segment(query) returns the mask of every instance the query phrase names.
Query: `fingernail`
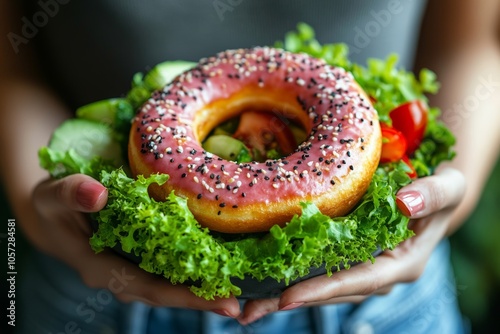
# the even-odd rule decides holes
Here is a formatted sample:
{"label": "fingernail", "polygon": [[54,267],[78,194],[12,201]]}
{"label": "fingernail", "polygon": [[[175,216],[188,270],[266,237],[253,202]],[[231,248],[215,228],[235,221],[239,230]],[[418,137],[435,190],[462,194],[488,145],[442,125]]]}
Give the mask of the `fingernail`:
{"label": "fingernail", "polygon": [[236,319],[239,323],[242,326],[246,326],[253,322],[258,320],[266,315],[267,314],[260,314],[262,315],[254,316],[247,316],[237,317]]}
{"label": "fingernail", "polygon": [[396,197],[396,201],[399,208],[406,216],[411,217],[416,214],[424,208],[424,200],[422,194],[416,191],[410,191],[406,192],[398,193]]}
{"label": "fingernail", "polygon": [[291,310],[299,307],[303,305],[305,303],[303,302],[295,302],[291,303],[279,308],[280,312],[281,311]]}
{"label": "fingernail", "polygon": [[228,311],[223,309],[214,309],[216,310],[212,310],[212,312],[222,316],[228,317],[232,317]]}
{"label": "fingernail", "polygon": [[83,208],[88,210],[92,210],[100,197],[101,197],[107,189],[100,184],[95,182],[83,182],[78,188],[76,194],[76,200]]}

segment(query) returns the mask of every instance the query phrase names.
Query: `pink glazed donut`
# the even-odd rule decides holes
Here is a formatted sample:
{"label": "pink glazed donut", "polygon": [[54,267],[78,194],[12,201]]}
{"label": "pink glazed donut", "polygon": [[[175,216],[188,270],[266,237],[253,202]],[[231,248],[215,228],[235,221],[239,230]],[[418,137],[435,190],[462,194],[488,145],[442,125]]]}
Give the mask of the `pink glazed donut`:
{"label": "pink glazed donut", "polygon": [[[329,66],[323,61],[304,54],[296,54],[269,47],[258,47],[250,49],[228,50],[200,61],[196,67],[180,75],[160,91],[156,91],[140,109],[133,121],[129,144],[129,161],[133,175],[168,174],[170,179],[163,186],[153,185],[149,188],[151,196],[157,200],[164,200],[172,190],[176,195],[187,198],[189,208],[201,225],[215,231],[227,233],[245,233],[267,231],[275,224],[282,226],[301,211],[301,202],[313,202],[325,214],[332,217],[347,214],[365,193],[379,162],[382,141],[378,116],[366,94],[355,81],[352,75],[341,68]],[[218,124],[235,117],[247,110],[273,111],[302,126],[309,135],[292,153],[282,158],[260,162],[241,163],[225,160],[203,149],[200,143]]]}

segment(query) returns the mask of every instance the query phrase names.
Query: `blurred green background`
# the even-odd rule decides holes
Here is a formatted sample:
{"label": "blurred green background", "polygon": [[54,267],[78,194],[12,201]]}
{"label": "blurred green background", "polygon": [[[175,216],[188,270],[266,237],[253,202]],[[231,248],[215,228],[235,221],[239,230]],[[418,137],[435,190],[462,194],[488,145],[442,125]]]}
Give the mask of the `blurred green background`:
{"label": "blurred green background", "polygon": [[[457,285],[457,292],[463,313],[470,320],[473,333],[500,333],[497,318],[500,312],[500,165],[500,159],[484,189],[483,195],[475,211],[463,226],[451,239],[453,251],[452,258],[455,270],[455,278]],[[8,218],[15,218],[10,211],[3,192],[0,191],[1,214],[2,228],[0,232],[0,245],[3,262],[1,277],[2,277],[2,309],[5,311],[7,291],[6,279],[7,243],[6,236]],[[16,244],[18,269],[24,261],[29,261],[26,255],[28,247],[18,228]],[[17,282],[22,278],[22,268],[18,271]],[[0,330],[1,333],[10,333],[10,328]],[[2,321],[2,327],[6,322]]]}
{"label": "blurred green background", "polygon": [[475,210],[464,225],[451,237],[452,251],[452,260],[455,271],[455,279],[458,287],[457,292],[463,313],[470,319],[473,327],[473,333],[500,333],[500,326],[497,319],[500,314],[500,159],[496,165],[483,191],[482,197]]}

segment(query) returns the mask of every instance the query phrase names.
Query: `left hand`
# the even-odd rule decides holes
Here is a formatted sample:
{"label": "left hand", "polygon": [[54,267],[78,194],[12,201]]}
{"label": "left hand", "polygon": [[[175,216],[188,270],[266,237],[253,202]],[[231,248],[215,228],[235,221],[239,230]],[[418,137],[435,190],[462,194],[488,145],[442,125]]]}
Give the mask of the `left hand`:
{"label": "left hand", "polygon": [[439,242],[448,232],[453,210],[460,203],[465,191],[465,179],[461,173],[453,169],[445,169],[432,176],[419,179],[399,191],[397,195],[398,205],[405,215],[410,216],[410,228],[415,232],[415,236],[403,242],[391,251],[386,251],[377,257],[374,265],[370,262],[359,264],[347,270],[342,270],[329,277],[324,275],[309,279],[293,286],[284,291],[280,298],[276,298],[248,301],[245,306],[243,312],[237,320],[242,324],[248,324],[272,312],[288,310],[300,307],[315,306],[327,304],[348,303],[359,303],[370,296],[389,293],[396,283],[416,281],[421,275],[432,252]]}

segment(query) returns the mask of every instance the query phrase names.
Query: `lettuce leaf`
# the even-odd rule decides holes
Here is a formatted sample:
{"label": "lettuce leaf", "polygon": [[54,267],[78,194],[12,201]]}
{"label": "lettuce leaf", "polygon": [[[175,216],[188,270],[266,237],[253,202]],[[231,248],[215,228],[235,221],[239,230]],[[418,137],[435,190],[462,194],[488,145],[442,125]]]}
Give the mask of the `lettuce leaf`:
{"label": "lettuce leaf", "polygon": [[388,172],[381,169],[376,173],[368,191],[361,202],[352,213],[345,217],[331,218],[322,214],[312,203],[302,203],[303,209],[302,215],[296,216],[284,227],[274,226],[267,235],[226,241],[211,234],[209,230],[201,227],[189,211],[186,200],[172,193],[165,202],[157,202],[149,197],[147,189],[151,183],[162,184],[168,180],[167,175],[152,175],[147,178],[140,176],[135,180],[127,176],[121,168],[110,172],[101,172],[101,182],[108,188],[109,196],[107,206],[94,216],[100,227],[89,241],[96,252],[119,245],[123,251],[140,257],[140,267],[149,272],[162,275],[174,283],[189,283],[193,292],[197,295],[209,299],[219,296],[239,295],[242,291],[230,281],[235,277],[242,279],[248,275],[259,280],[269,277],[289,282],[309,273],[310,268],[325,265],[329,274],[341,265],[348,268],[351,261],[374,261],[372,253],[379,248],[392,249],[413,234],[406,228],[409,219],[398,212],[394,198],[395,191],[410,181],[406,174],[396,170]]}

